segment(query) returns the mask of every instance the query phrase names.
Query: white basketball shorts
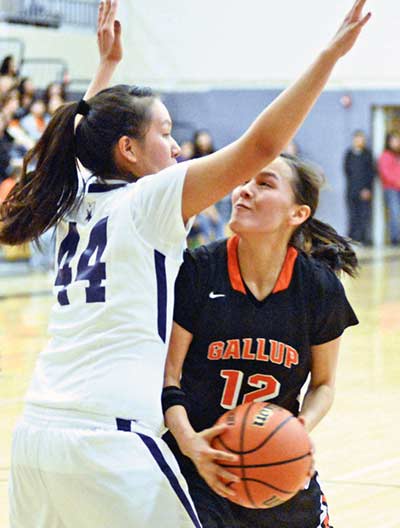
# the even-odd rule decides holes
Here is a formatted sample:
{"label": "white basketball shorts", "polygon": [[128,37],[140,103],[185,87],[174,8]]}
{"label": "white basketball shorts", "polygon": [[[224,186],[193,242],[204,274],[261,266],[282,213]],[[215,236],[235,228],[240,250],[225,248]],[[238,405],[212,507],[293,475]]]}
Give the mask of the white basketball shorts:
{"label": "white basketball shorts", "polygon": [[9,486],[10,508],[10,528],[202,528],[177,463],[167,445],[149,430],[132,421],[86,415],[75,412],[44,409],[30,406],[17,426],[13,438],[11,472]]}

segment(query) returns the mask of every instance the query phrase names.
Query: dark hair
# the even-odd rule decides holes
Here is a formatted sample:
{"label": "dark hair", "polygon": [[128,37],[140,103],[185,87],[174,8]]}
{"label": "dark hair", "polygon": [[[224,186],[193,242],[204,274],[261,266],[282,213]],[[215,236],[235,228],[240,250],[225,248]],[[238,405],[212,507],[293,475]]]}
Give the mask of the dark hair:
{"label": "dark hair", "polygon": [[291,169],[294,176],[291,183],[296,203],[307,205],[311,208],[310,217],[296,229],[291,238],[290,244],[309,255],[327,264],[337,275],[342,271],[353,277],[357,274],[358,263],[356,254],[350,244],[351,239],[339,235],[333,227],[319,220],[314,217],[319,201],[319,192],[325,181],[322,172],[310,163],[293,156],[282,154],[281,156]]}
{"label": "dark hair", "polygon": [[15,76],[15,71],[10,71],[10,65],[14,58],[12,55],[9,55],[5,56],[1,64],[0,69],[0,75],[11,75]]}
{"label": "dark hair", "polygon": [[66,87],[65,83],[57,82],[50,82],[52,83],[48,84],[43,95],[43,99],[47,107],[49,102],[51,98],[51,97],[50,93],[53,86],[60,86],[60,96],[65,102],[66,98]]}
{"label": "dark hair", "polygon": [[[194,133],[192,141],[193,145],[193,158],[197,158],[214,153],[216,151],[215,150],[211,134],[210,133],[207,129],[199,129]],[[199,136],[203,134],[207,134],[210,138],[210,143],[209,147],[205,150],[203,150],[200,146],[198,142]]]}
{"label": "dark hair", "polygon": [[[32,150],[28,152],[24,160],[21,178],[0,207],[0,242],[13,245],[36,239],[45,231],[56,223],[75,206],[79,185],[76,158],[92,173],[106,179],[121,178],[132,181],[132,175],[123,174],[114,161],[114,148],[120,138],[125,135],[137,139],[143,139],[147,131],[151,117],[151,105],[156,97],[150,89],[119,85],[102,91],[88,101],[90,108],[88,115],[82,117],[74,133],[74,123],[79,102],[65,104],[56,111],[39,141]],[[31,169],[31,164],[35,164],[35,168]]]}
{"label": "dark hair", "polygon": [[391,139],[394,137],[400,137],[400,132],[396,131],[390,131],[392,132],[388,132],[385,137],[385,143],[384,150],[388,150],[391,152],[398,154],[398,151],[393,150],[393,149],[390,144]]}

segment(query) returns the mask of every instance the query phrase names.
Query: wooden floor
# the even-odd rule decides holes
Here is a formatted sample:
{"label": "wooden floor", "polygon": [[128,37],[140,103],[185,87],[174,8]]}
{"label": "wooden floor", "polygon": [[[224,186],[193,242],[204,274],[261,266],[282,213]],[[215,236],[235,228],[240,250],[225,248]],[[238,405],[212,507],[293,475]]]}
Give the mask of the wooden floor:
{"label": "wooden floor", "polygon": [[[329,414],[313,433],[318,468],[330,506],[331,521],[335,528],[400,528],[400,310],[400,253],[376,252],[364,255],[361,276],[356,280],[345,280],[346,290],[361,322],[360,326],[347,330],[343,341],[337,383],[337,394],[334,406]],[[21,411],[21,400],[25,392],[37,354],[45,343],[47,318],[51,304],[50,288],[51,276],[26,274],[23,269],[18,276],[10,276],[0,265],[0,515],[0,528],[8,528],[7,479],[10,463],[10,446],[12,429]]]}

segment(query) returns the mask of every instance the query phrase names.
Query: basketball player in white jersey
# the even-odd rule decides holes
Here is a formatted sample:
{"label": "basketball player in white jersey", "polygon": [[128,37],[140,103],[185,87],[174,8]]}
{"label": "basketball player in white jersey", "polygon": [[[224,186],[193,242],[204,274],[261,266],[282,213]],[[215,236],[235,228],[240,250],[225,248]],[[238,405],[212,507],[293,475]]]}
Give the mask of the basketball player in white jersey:
{"label": "basketball player in white jersey", "polygon": [[[336,35],[300,79],[261,114],[241,138],[215,154],[177,165],[179,148],[171,135],[172,122],[165,105],[148,90],[123,85],[105,89],[121,56],[120,25],[115,19],[117,2],[105,1],[99,12],[100,67],[83,101],[67,104],[57,111],[35,148],[28,154],[21,179],[0,209],[1,229],[0,242],[15,244],[36,239],[51,226],[57,226],[55,301],[49,327],[50,341],[39,357],[27,397],[24,414],[14,434],[10,486],[11,528],[112,528],[116,527],[167,528],[201,526],[176,462],[159,435],[162,424],[161,397],[163,370],[172,316],[174,281],[179,268],[191,217],[257,173],[275,158],[295,133],[322,90],[336,61],[351,49],[368,17],[361,14],[365,0],[358,0]],[[76,159],[93,175],[85,185],[79,184]],[[221,459],[231,460],[231,456],[216,452]]]}

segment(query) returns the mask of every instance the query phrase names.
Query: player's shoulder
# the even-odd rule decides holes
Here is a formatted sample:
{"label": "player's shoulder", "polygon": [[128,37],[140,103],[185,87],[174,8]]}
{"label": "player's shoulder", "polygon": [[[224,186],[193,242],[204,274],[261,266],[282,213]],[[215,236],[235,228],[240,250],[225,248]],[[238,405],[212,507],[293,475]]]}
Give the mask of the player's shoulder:
{"label": "player's shoulder", "polygon": [[339,278],[329,265],[322,260],[306,254],[300,251],[298,256],[299,270],[303,278],[305,278],[314,292],[317,292],[321,295],[328,295],[338,291],[342,291],[343,287]]}
{"label": "player's shoulder", "polygon": [[226,258],[226,246],[227,242],[226,238],[221,240],[215,241],[207,244],[199,246],[193,249],[189,249],[185,251],[185,259],[191,261],[195,263],[201,267],[206,267],[216,263],[222,259]]}

